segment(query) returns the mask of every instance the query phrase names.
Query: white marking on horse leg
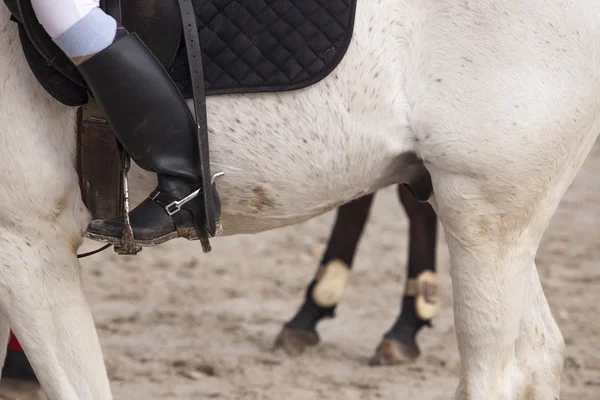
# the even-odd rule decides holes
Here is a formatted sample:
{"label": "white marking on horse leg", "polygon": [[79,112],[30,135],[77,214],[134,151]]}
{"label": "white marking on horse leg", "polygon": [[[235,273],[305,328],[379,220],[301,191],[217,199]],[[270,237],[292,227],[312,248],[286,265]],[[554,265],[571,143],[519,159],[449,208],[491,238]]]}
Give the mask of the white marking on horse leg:
{"label": "white marking on horse leg", "polygon": [[350,271],[349,267],[344,262],[336,259],[319,269],[317,279],[317,283],[314,287],[312,293],[313,299],[318,306],[326,308],[335,306],[342,300]]}
{"label": "white marking on horse leg", "polygon": [[415,278],[408,278],[406,282],[404,296],[415,297],[415,310],[420,319],[427,320],[431,320],[438,313],[440,305],[440,287],[438,283],[437,274],[433,271],[429,270],[425,270]]}
{"label": "white marking on horse leg", "polygon": [[46,231],[50,234],[42,237],[17,233],[4,229],[0,230],[0,242],[2,249],[0,256],[0,305],[2,312],[8,316],[10,325],[22,346],[49,400],[108,400],[112,398],[99,342],[92,317],[83,289],[80,272],[80,265],[72,248],[67,248],[70,244],[57,235],[58,239],[52,239],[54,229],[48,226]]}

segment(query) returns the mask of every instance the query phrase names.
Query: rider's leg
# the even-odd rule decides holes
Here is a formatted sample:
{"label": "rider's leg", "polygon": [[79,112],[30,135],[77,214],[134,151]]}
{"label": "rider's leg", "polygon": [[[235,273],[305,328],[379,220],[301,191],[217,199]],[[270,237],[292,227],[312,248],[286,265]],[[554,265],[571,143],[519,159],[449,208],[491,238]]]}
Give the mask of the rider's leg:
{"label": "rider's leg", "polygon": [[[146,200],[131,212],[130,216],[136,242],[143,245],[155,244],[177,237],[196,238],[194,227],[204,227],[204,214],[201,194],[183,206],[181,211],[170,217],[164,207],[173,201],[180,200],[201,189],[198,145],[194,119],[183,97],[163,67],[136,35],[117,28],[115,20],[100,9],[98,0],[32,0],[37,18],[55,42],[77,66],[124,148],[139,166],[158,174],[158,187]],[[93,221],[87,230],[94,238],[118,244],[123,228],[123,218],[104,221]]]}

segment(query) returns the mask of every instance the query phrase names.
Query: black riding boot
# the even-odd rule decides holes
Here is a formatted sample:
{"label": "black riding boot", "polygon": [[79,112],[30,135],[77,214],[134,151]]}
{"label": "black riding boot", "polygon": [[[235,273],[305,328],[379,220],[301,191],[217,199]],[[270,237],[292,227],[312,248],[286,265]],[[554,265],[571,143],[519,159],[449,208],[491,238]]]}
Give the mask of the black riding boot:
{"label": "black riding boot", "polygon": [[[126,34],[111,45],[80,64],[78,68],[124,149],[140,167],[158,174],[158,185],[148,198],[129,214],[136,244],[144,246],[154,245],[179,237],[198,239],[197,227],[203,229],[205,221],[200,173],[199,155],[195,121],[183,97],[161,64],[135,34]],[[90,238],[119,245],[124,226],[124,217],[104,221],[94,220],[88,227],[87,234]],[[174,202],[189,198],[178,212]]]}

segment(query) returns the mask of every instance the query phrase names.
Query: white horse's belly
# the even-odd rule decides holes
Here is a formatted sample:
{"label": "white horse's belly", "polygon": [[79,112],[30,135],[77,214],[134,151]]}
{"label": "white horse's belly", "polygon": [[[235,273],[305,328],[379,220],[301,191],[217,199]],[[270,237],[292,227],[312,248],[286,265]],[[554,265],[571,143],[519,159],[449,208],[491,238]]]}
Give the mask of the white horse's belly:
{"label": "white horse's belly", "polygon": [[[277,114],[263,116],[256,104],[264,104],[263,110],[273,110],[277,101],[269,97],[244,99],[236,104],[239,116],[245,116],[245,122],[236,127],[217,130],[211,137],[213,171],[225,171],[225,176],[219,180],[218,187],[223,206],[223,222],[224,234],[261,231],[300,222],[335,208],[344,203],[395,181],[393,174],[402,152],[409,148],[403,143],[406,127],[390,126],[390,121],[375,119],[361,121],[345,110],[327,110],[332,101],[302,107],[302,101],[310,97],[294,96],[281,102],[287,104],[298,103],[298,107],[288,106]],[[289,126],[292,119],[297,126]]]}
{"label": "white horse's belly", "polygon": [[[301,222],[333,209],[346,202],[395,182],[398,178],[395,173],[402,161],[402,155],[409,147],[404,142],[406,128],[381,125],[376,120],[371,121],[373,130],[357,129],[358,122],[348,115],[335,118],[329,113],[297,115],[293,119],[295,125],[291,125],[290,112],[265,116],[255,104],[273,103],[272,96],[261,100],[241,98],[235,102],[236,115],[245,115],[245,120],[237,126],[223,126],[223,130],[215,127],[215,122],[211,122],[211,165],[213,173],[224,172],[224,176],[217,179],[217,186],[222,204],[223,234],[252,233]],[[152,174],[136,169],[132,171],[133,201],[137,204],[152,188],[156,180]],[[223,115],[221,111],[214,112],[215,103],[209,100],[209,120],[216,115]],[[231,102],[223,98],[222,110],[231,109]],[[265,105],[264,110],[272,110],[272,105]]]}

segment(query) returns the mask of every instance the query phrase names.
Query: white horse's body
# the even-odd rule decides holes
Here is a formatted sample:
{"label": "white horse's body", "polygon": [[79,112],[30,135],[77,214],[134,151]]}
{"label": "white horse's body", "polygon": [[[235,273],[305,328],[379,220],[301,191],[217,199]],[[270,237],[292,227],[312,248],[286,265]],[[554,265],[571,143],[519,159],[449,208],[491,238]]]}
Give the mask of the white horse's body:
{"label": "white horse's body", "polygon": [[[461,362],[460,382],[456,399],[558,399],[565,344],[544,297],[534,262],[539,241],[562,196],[582,164],[600,130],[600,2],[596,0],[359,0],[354,39],[343,62],[330,76],[312,87],[290,93],[209,97],[208,108],[212,169],[226,172],[217,185],[223,203],[223,234],[257,232],[309,219],[354,198],[402,180],[404,154],[416,152],[431,173],[435,195],[431,201],[443,222],[451,254],[456,326]],[[22,343],[50,400],[111,399],[100,346],[82,287],[76,253],[89,217],[81,201],[75,169],[74,111],[53,100],[35,80],[22,55],[15,24],[9,21],[8,12],[0,5],[0,279],[0,342],[12,327]],[[154,175],[136,170],[132,177],[139,199],[154,187]]]}

